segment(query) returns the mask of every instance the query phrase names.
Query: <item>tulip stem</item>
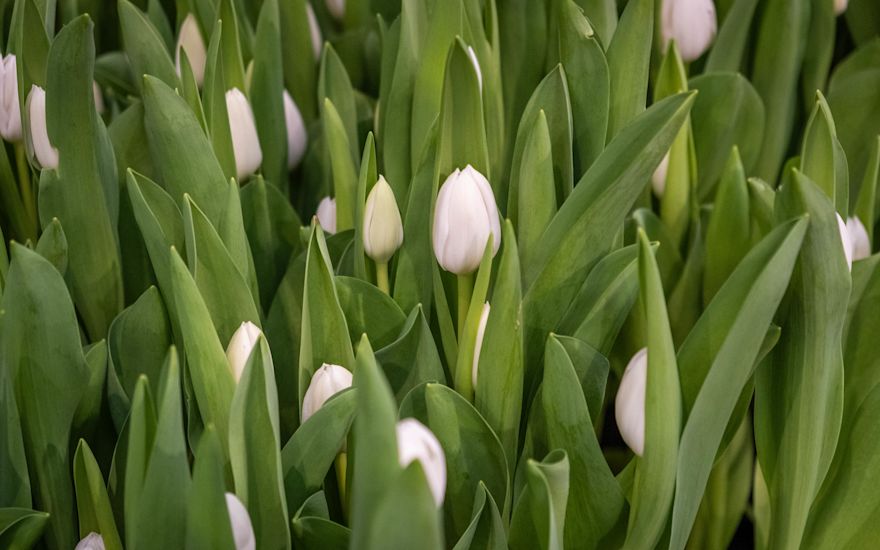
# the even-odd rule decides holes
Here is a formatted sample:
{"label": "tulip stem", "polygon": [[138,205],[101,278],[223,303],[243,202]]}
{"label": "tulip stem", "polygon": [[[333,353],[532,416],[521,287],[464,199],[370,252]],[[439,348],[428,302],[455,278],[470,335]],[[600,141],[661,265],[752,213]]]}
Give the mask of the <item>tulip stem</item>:
{"label": "tulip stem", "polygon": [[388,262],[376,262],[376,276],[378,288],[388,295],[390,295],[390,289],[388,269]]}
{"label": "tulip stem", "polygon": [[349,506],[346,489],[347,453],[345,452],[340,452],[337,456],[334,462],[340,501],[344,517],[348,519]]}
{"label": "tulip stem", "polygon": [[29,166],[24,149],[23,143],[20,141],[14,144],[17,170],[23,205],[30,220],[36,223],[37,216],[34,196],[31,184]]}
{"label": "tulip stem", "polygon": [[457,277],[458,285],[458,334],[459,344],[462,340],[469,307],[473,291],[474,282],[474,278],[473,274],[464,274]]}

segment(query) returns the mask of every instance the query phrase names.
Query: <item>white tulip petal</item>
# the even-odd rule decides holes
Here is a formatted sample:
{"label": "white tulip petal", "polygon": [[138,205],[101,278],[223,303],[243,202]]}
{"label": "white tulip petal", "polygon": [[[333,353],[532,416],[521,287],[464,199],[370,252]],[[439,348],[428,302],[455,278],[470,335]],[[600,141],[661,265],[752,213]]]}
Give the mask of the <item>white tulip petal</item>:
{"label": "white tulip petal", "polygon": [[325,0],[326,7],[332,16],[337,20],[342,20],[345,14],[346,2],[345,0]]}
{"label": "white tulip petal", "polygon": [[256,545],[255,535],[250,517],[247,510],[237,496],[232,493],[228,492],[225,495],[228,512],[233,534],[233,538],[236,550],[256,550]]}
{"label": "white tulip petal", "polygon": [[316,60],[320,58],[323,46],[323,40],[319,23],[313,8],[309,2],[306,2],[306,10],[308,21],[313,52],[314,56]]}
{"label": "white tulip petal", "polygon": [[314,374],[304,395],[300,423],[304,423],[316,412],[333,396],[347,388],[351,387],[353,378],[352,373],[345,368],[339,365],[324,363]]}
{"label": "white tulip petal", "polygon": [[652,175],[651,183],[654,195],[658,198],[662,198],[665,190],[669,159],[669,152],[662,159],[660,163]]}
{"label": "white tulip petal", "polygon": [[619,431],[624,441],[633,451],[637,456],[642,456],[644,451],[645,431],[645,403],[647,376],[647,348],[643,348],[636,353],[630,361],[625,370],[615,400],[615,416]]}
{"label": "white tulip petal", "polygon": [[17,62],[15,54],[9,54],[2,58],[0,65],[0,135],[5,140],[11,142],[21,141],[22,136],[22,128],[17,75]]}
{"label": "white tulip petal", "polygon": [[283,101],[287,134],[288,156],[288,169],[292,169],[299,165],[305,153],[307,147],[308,139],[305,123],[300,111],[289,92],[285,89],[283,92]]}
{"label": "white tulip petal", "polygon": [[59,152],[51,143],[48,135],[46,107],[46,90],[34,84],[29,93],[26,104],[29,116],[31,145],[36,159],[42,169],[57,169],[59,162]]}
{"label": "white tulip petal", "polygon": [[231,338],[226,350],[226,354],[230,369],[236,382],[240,381],[242,375],[248,360],[262,332],[254,323],[249,321],[241,324]]}
{"label": "white tulip petal", "polygon": [[316,216],[321,227],[328,234],[336,234],[336,203],[335,199],[328,197],[324,197],[319,204],[316,212]]}
{"label": "white tulip petal", "polygon": [[205,42],[202,36],[201,31],[193,14],[188,14],[182,22],[175,51],[175,65],[178,76],[181,76],[181,61],[180,50],[183,49],[191,66],[196,83],[199,87],[203,84],[207,54]]}
{"label": "white tulip petal", "polygon": [[100,534],[91,531],[89,534],[77,543],[74,550],[105,550],[105,546],[103,538]]}
{"label": "white tulip petal", "polygon": [[479,89],[482,94],[483,82],[482,73],[479,61],[474,50],[472,46],[468,46],[467,52],[469,57],[471,60],[475,70],[478,81]]}
{"label": "white tulip petal", "polygon": [[836,215],[841,242],[847,264],[850,271],[852,270],[853,256],[853,244],[851,240],[847,226],[840,214],[836,213]]}
{"label": "white tulip petal", "polygon": [[858,217],[849,217],[846,222],[847,231],[851,245],[853,261],[865,259],[871,255],[871,246],[869,234],[864,225]]}
{"label": "white tulip petal", "polygon": [[403,243],[403,227],[401,217],[393,191],[383,176],[381,175],[372,189],[366,201],[363,225],[363,241],[365,253],[376,262],[383,263],[387,262]]}
{"label": "white tulip petal", "polygon": [[709,47],[714,39],[717,29],[717,18],[713,0],[663,0],[661,16],[661,31],[662,45],[665,51],[671,40],[675,41],[682,58],[686,62],[694,61],[702,55]]}
{"label": "white tulip petal", "polygon": [[439,508],[443,503],[445,495],[447,476],[445,456],[439,441],[433,433],[419,421],[413,418],[407,418],[397,422],[396,429],[399,464],[405,468],[415,460],[420,462],[436,504]]}
{"label": "white tulip petal", "polygon": [[232,88],[225,93],[226,103],[229,120],[229,124],[238,181],[242,182],[248,176],[256,172],[262,162],[262,153],[252,109],[245,95],[237,88]]}

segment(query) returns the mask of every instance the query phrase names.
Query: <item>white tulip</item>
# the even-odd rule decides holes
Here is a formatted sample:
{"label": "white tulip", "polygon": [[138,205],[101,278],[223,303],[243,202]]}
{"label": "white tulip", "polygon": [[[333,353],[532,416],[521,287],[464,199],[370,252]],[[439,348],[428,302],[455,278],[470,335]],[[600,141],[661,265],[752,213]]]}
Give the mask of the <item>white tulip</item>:
{"label": "white tulip", "polygon": [[226,103],[229,120],[229,124],[238,181],[242,181],[248,176],[256,172],[262,162],[262,154],[252,109],[245,95],[237,88],[232,88],[226,92]]}
{"label": "white tulip", "polygon": [[247,510],[237,496],[227,491],[225,495],[227,508],[232,529],[234,543],[236,550],[255,550],[256,546],[255,535],[249,514]]}
{"label": "white tulip", "polygon": [[669,162],[669,153],[666,153],[652,175],[651,181],[654,194],[657,198],[662,198],[665,188]]}
{"label": "white tulip", "polygon": [[97,113],[99,114],[103,114],[106,108],[105,105],[102,92],[100,87],[96,81],[93,81],[93,98]]}
{"label": "white tulip", "polygon": [[379,263],[386,263],[402,244],[403,238],[403,225],[393,191],[383,176],[380,175],[378,180],[367,197],[363,222],[363,241],[365,253],[372,259]]}
{"label": "white tulip", "polygon": [[33,84],[26,101],[29,118],[31,143],[34,155],[41,168],[46,169],[54,169],[58,167],[59,159],[59,151],[51,144],[48,134],[46,118],[46,93],[44,89]]}
{"label": "white tulip", "polygon": [[853,256],[853,244],[846,224],[840,214],[836,213],[837,222],[842,246],[847,264],[850,271],[852,270]]}
{"label": "white tulip", "polygon": [[22,136],[21,115],[19,100],[16,57],[13,53],[1,58],[0,67],[0,135],[4,140],[12,142],[20,141]]}
{"label": "white tulip", "polygon": [[204,79],[206,60],[207,56],[206,45],[195,17],[190,13],[185,18],[181,25],[178,40],[175,51],[176,51],[175,61],[177,74],[181,76],[181,62],[180,49],[184,50],[191,66],[194,77],[197,85],[201,86]]}
{"label": "white tulip", "polygon": [[327,8],[330,13],[335,19],[340,20],[344,17],[345,13],[346,1],[344,0],[325,0],[325,4]]}
{"label": "white tulip", "polygon": [[433,433],[419,421],[413,418],[407,418],[397,422],[396,430],[399,464],[405,468],[415,460],[419,460],[436,504],[439,508],[443,503],[445,495],[447,477],[445,455],[439,441]]}
{"label": "white tulip", "polygon": [[867,230],[858,217],[849,217],[846,222],[846,227],[851,244],[853,261],[864,259],[871,255],[871,247],[870,238]]}
{"label": "white tulip", "polygon": [[478,79],[479,89],[482,94],[483,84],[481,68],[477,57],[473,47],[469,46],[467,52],[470,59],[473,65]]}
{"label": "white tulip", "polygon": [[671,40],[675,41],[682,58],[687,63],[700,57],[709,47],[714,39],[717,29],[716,11],[712,0],[662,0],[661,25],[661,32],[662,46],[665,51]]}
{"label": "white tulip", "polygon": [[306,10],[309,27],[311,41],[314,55],[316,60],[320,58],[323,46],[323,40],[319,24],[313,8],[310,3],[306,2]]}
{"label": "white tulip", "polygon": [[304,423],[316,412],[333,396],[343,390],[352,386],[352,372],[339,365],[324,363],[314,374],[304,395],[300,423]]}
{"label": "white tulip", "polygon": [[336,203],[335,199],[328,197],[324,197],[320,202],[317,209],[316,216],[321,227],[324,231],[330,234],[336,234]]}
{"label": "white tulip", "polygon": [[624,441],[633,451],[637,456],[642,456],[644,450],[645,428],[645,404],[647,373],[647,348],[643,348],[634,355],[628,364],[623,374],[615,400],[615,416],[619,431]]}
{"label": "white tulip", "polygon": [[301,113],[289,92],[285,89],[283,92],[283,99],[284,111],[287,135],[288,155],[288,169],[293,169],[300,163],[307,147],[308,138],[304,120]]}
{"label": "white tulip", "polygon": [[105,547],[103,539],[101,535],[91,531],[87,536],[78,542],[74,550],[105,550]]}
{"label": "white tulip", "polygon": [[489,302],[485,302],[482,309],[477,332],[475,346],[472,363],[472,385],[474,389],[476,389],[478,376],[478,365],[487,323],[491,308]]}
{"label": "white tulip", "polygon": [[834,11],[835,15],[839,15],[843,14],[846,10],[848,6],[848,0],[834,0]]}
{"label": "white tulip", "polygon": [[249,321],[241,324],[231,338],[227,347],[226,352],[227,359],[232,373],[236,383],[240,380],[248,360],[262,332],[254,323]]}
{"label": "white tulip", "polygon": [[501,239],[499,213],[492,190],[487,179],[470,165],[463,170],[457,170],[448,176],[439,191],[435,208],[432,232],[432,241],[435,255],[441,268],[459,275],[469,274],[476,270],[481,260],[490,235],[494,235],[493,254],[497,253]]}

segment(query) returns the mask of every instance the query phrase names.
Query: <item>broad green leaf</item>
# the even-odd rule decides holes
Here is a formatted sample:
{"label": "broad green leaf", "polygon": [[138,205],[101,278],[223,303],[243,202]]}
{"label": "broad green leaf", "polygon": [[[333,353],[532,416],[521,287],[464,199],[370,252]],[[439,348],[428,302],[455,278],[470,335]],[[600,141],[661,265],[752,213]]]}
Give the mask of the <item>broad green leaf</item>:
{"label": "broad green leaf", "polygon": [[716,72],[739,72],[742,67],[754,16],[758,0],[733,0],[725,18],[721,24],[713,46],[708,53],[705,69],[705,73]]}
{"label": "broad green leaf", "polygon": [[336,225],[337,233],[354,227],[354,222],[357,180],[357,167],[352,153],[354,146],[349,139],[344,126],[344,122],[335,106],[329,98],[325,98],[322,103],[321,116],[331,176],[333,195],[336,201],[337,214]]}
{"label": "broad green leaf", "polygon": [[439,550],[444,548],[442,528],[440,524],[440,516],[421,466],[421,461],[414,461],[399,475],[395,477],[390,486],[384,490],[375,503],[374,519],[375,525],[370,534],[370,538],[363,544],[368,548],[423,548],[431,550]]}
{"label": "broad green leaf", "polygon": [[116,525],[104,482],[104,478],[92,452],[85,440],[79,439],[73,465],[77,504],[77,513],[79,520],[79,538],[84,538],[91,532],[101,533],[105,547],[109,550],[121,550],[122,544]]}
{"label": "broad green leaf", "polygon": [[647,371],[645,406],[644,448],[643,455],[636,458],[635,476],[625,548],[645,548],[655,546],[660,540],[667,523],[675,488],[676,465],[682,420],[681,390],[677,365],[659,271],[645,233],[639,231],[639,269],[640,295],[646,321]]}
{"label": "broad green leaf", "polygon": [[672,236],[666,226],[654,212],[648,208],[640,208],[631,214],[636,226],[645,231],[651,242],[656,243],[655,256],[664,286],[664,290],[671,291],[675,282],[683,269],[685,261],[680,250],[673,241]]}
{"label": "broad green leaf", "polygon": [[805,218],[779,226],[757,245],[739,264],[709,304],[679,351],[678,357],[685,414],[687,418],[681,438],[678,462],[670,548],[684,549],[723,436],[740,394],[750,379],[765,335],[786,289],[808,225]]}
{"label": "broad green leaf", "polygon": [[672,289],[667,300],[674,343],[677,348],[687,336],[700,315],[704,300],[702,295],[703,277],[706,250],[704,222],[696,218],[691,229],[687,252],[683,267],[676,280],[672,281]]}
{"label": "broad green leaf", "polygon": [[322,517],[306,515],[302,509],[296,513],[292,520],[292,535],[295,546],[307,550],[346,550],[349,546],[351,532],[349,528]]}
{"label": "broad green leaf", "polygon": [[865,171],[865,175],[857,192],[852,214],[858,217],[867,230],[870,242],[874,243],[873,230],[877,214],[880,210],[877,205],[878,189],[878,180],[880,180],[880,135],[875,139],[875,145],[872,149],[871,156]]}
{"label": "broad green leaf", "polygon": [[[232,178],[237,177],[236,167],[226,100],[226,92],[232,88],[228,83],[225,72],[223,42],[223,28],[222,21],[217,21],[213,28],[208,45],[202,94],[204,122],[211,146],[225,178]],[[244,89],[238,88],[244,93]]]}
{"label": "broad green leaf", "polygon": [[0,509],[0,544],[7,548],[32,548],[41,537],[48,523],[49,513],[23,508],[5,507]]}
{"label": "broad green leaf", "polygon": [[364,223],[364,212],[366,199],[379,177],[376,155],[376,148],[374,136],[371,131],[367,137],[363,151],[354,199],[354,233],[352,246],[353,248],[354,276],[364,281],[369,281],[367,270],[367,263],[364,248],[364,237],[363,233]]}
{"label": "broad green leaf", "polygon": [[610,366],[608,359],[597,350],[585,342],[574,337],[562,336],[554,336],[564,349],[575,371],[585,398],[588,411],[594,427],[601,425],[603,404],[605,400],[606,387]]}
{"label": "broad green leaf", "polygon": [[187,516],[187,530],[186,549],[193,550],[207,546],[221,550],[234,550],[235,546],[225,498],[225,458],[218,436],[212,424],[205,427],[195,455],[192,483],[189,500]]}
{"label": "broad green leaf", "polygon": [[284,87],[282,65],[282,45],[279,21],[279,4],[277,0],[263,1],[256,29],[254,49],[253,72],[250,89],[251,101],[262,153],[262,175],[272,184],[283,190],[287,188],[288,146],[284,107],[282,97]]}
{"label": "broad green leaf", "polygon": [[655,25],[654,4],[653,0],[637,0],[627,3],[617,27],[606,49],[607,60],[609,71],[610,95],[607,142],[611,142],[614,137],[641,113],[645,110],[647,96],[652,37]]}
{"label": "broad green leaf", "polygon": [[849,173],[845,153],[836,136],[836,130],[830,109],[823,95],[817,91],[815,107],[806,126],[801,153],[800,168],[804,175],[818,184],[845,218],[849,208]]}
{"label": "broad green leaf", "polygon": [[526,476],[526,488],[520,496],[512,516],[509,546],[513,550],[560,550],[564,549],[563,532],[566,521],[566,506],[570,490],[569,460],[564,450],[554,450],[540,462],[528,458],[525,468]]}
{"label": "broad green leaf", "polygon": [[416,306],[407,318],[396,339],[382,348],[377,350],[375,355],[395,395],[396,400],[400,402],[412,389],[426,382],[446,383],[446,375],[431,331],[421,306]]}
{"label": "broad green leaf", "polygon": [[125,52],[131,65],[131,72],[138,77],[134,81],[139,90],[142,85],[141,76],[148,74],[156,77],[169,86],[175,88],[179,86],[179,80],[165,42],[159,31],[148,16],[128,0],[118,0],[118,8],[119,20]]}
{"label": "broad green leaf", "polygon": [[307,0],[291,0],[279,2],[279,25],[281,33],[281,47],[285,87],[291,94],[306,122],[312,121],[317,114],[316,91],[316,61],[312,51],[310,26],[307,14]]}
{"label": "broad green leaf", "polygon": [[345,67],[333,47],[325,44],[318,76],[318,97],[319,105],[323,105],[328,100],[332,103],[338,114],[348,147],[348,154],[354,158],[358,144],[357,121],[354,92],[351,81]]}
{"label": "broad green leaf", "polygon": [[3,365],[3,376],[14,380],[21,425],[21,431],[35,506],[50,514],[45,537],[48,544],[65,548],[75,543],[76,528],[74,517],[68,512],[74,508],[74,495],[68,447],[72,422],[88,377],[75,312],[62,277],[48,261],[24,246],[13,243],[11,247],[11,263],[0,308],[4,313],[0,319],[0,361]]}
{"label": "broad green leaf", "polygon": [[[3,436],[0,440],[0,469],[5,473],[0,479],[0,510],[7,507],[26,508],[32,505],[31,487],[29,477],[19,411],[16,403],[14,383],[9,371],[4,367],[0,374],[0,422],[5,428]],[[6,361],[0,355],[0,364]]]}
{"label": "broad green leaf", "polygon": [[457,341],[458,351],[452,374],[453,384],[457,392],[470,402],[474,399],[473,364],[477,340],[478,328],[486,300],[492,270],[494,243],[494,236],[490,233],[475,279],[472,275],[458,276],[457,281],[458,309],[458,337]]}
{"label": "broad green leaf", "polygon": [[507,548],[507,538],[504,524],[496,504],[486,486],[481,481],[475,494],[472,516],[472,520],[466,531],[456,543],[452,550],[467,550],[471,548],[480,549],[503,550]]}
{"label": "broad green leaf", "polygon": [[[246,93],[245,75],[242,50],[246,48],[248,37],[248,29],[242,27],[248,25],[243,13],[238,13],[236,4],[242,5],[234,0],[219,0],[217,14],[220,20],[225,21],[225,28],[221,38],[221,54],[224,77],[227,89],[236,88]],[[218,28],[215,23],[214,29]],[[240,31],[244,34],[242,38]]]}
{"label": "broad green leaf", "polygon": [[68,245],[66,236],[60,223],[57,218],[54,218],[43,230],[34,250],[50,262],[62,275],[66,275],[69,258],[68,257]]}
{"label": "broad green leaf", "polygon": [[837,8],[834,3],[823,0],[812,0],[809,4],[809,24],[804,47],[804,55],[801,79],[801,97],[804,104],[809,105],[814,99],[817,93],[824,93],[836,46]]}
{"label": "broad green leaf", "polygon": [[248,510],[257,540],[266,548],[290,548],[290,526],[284,491],[279,435],[278,404],[272,357],[265,337],[260,336],[251,354],[235,392],[231,406],[229,428],[229,453],[236,493]]}

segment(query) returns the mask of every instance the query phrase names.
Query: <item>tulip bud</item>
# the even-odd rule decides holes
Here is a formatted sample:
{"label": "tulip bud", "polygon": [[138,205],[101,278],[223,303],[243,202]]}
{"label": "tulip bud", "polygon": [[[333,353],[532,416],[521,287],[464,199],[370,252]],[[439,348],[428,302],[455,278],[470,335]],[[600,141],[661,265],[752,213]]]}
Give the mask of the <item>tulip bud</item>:
{"label": "tulip bud", "polygon": [[21,140],[22,134],[17,75],[17,63],[15,54],[10,54],[2,58],[0,65],[0,134],[6,141],[15,142]]}
{"label": "tulip bud", "polygon": [[645,428],[645,402],[647,375],[647,348],[643,348],[632,357],[623,374],[615,400],[615,416],[619,431],[624,441],[633,451],[637,456],[642,456],[644,450]]}
{"label": "tulip bud", "polygon": [[474,50],[471,46],[468,46],[467,52],[472,62],[478,79],[479,89],[482,94],[483,85],[481,68],[478,59]]}
{"label": "tulip bud", "polygon": [[251,353],[262,333],[260,329],[253,322],[248,321],[241,324],[231,338],[226,351],[227,359],[236,384],[240,379]]}
{"label": "tulip bud", "polygon": [[207,55],[206,46],[197,22],[194,16],[191,13],[186,16],[181,25],[176,50],[175,63],[178,76],[181,75],[180,49],[184,50],[193,72],[194,77],[197,85],[201,86],[203,82]]}
{"label": "tulip bud", "polygon": [[403,228],[401,218],[393,191],[383,176],[380,175],[378,180],[372,189],[366,201],[363,224],[363,241],[365,253],[372,259],[379,263],[386,263],[402,244],[403,238]]}
{"label": "tulip bud", "polygon": [[846,224],[840,214],[836,213],[837,222],[842,245],[848,267],[850,271],[852,270],[853,256],[853,244]]}
{"label": "tulip bud", "polygon": [[700,57],[708,48],[714,39],[717,29],[716,12],[712,0],[663,0],[661,19],[661,30],[662,46],[665,51],[671,40],[675,40],[683,61],[690,62]]}
{"label": "tulip bud", "polygon": [[472,364],[472,384],[474,389],[476,389],[478,374],[478,365],[484,337],[486,327],[491,308],[489,302],[485,302],[482,309],[477,332],[474,352]]}
{"label": "tulip bud", "polygon": [[236,166],[237,178],[240,182],[257,170],[262,162],[262,154],[252,109],[245,95],[237,88],[232,88],[226,92],[226,103],[229,119],[229,124],[232,141],[234,157]]}
{"label": "tulip bud", "polygon": [[490,235],[494,235],[493,254],[497,253],[501,239],[499,213],[492,190],[486,178],[469,164],[464,170],[457,170],[448,176],[439,191],[435,208],[432,232],[432,239],[435,256],[443,269],[461,275],[472,273],[479,265]]}
{"label": "tulip bud", "polygon": [[93,81],[93,98],[97,113],[99,114],[103,114],[106,108],[105,105],[102,92],[100,87],[96,81]]}
{"label": "tulip bud", "polygon": [[439,508],[443,503],[445,494],[447,477],[445,457],[442,447],[434,434],[420,422],[413,418],[407,418],[397,422],[396,430],[399,464],[405,468],[415,460],[419,460],[436,504]]}
{"label": "tulip bud", "polygon": [[316,60],[320,58],[323,46],[323,40],[319,24],[313,8],[310,3],[306,2],[306,9],[311,41],[314,55]]}
{"label": "tulip bud", "polygon": [[91,531],[87,536],[78,542],[74,550],[105,550],[103,538],[100,534]]}
{"label": "tulip bud", "polygon": [[654,194],[657,198],[662,198],[665,189],[669,160],[669,153],[666,153],[652,175],[651,181]]}
{"label": "tulip bud", "polygon": [[352,372],[339,365],[324,363],[314,374],[304,395],[300,422],[304,423],[316,412],[322,407],[325,402],[337,393],[352,386]]}
{"label": "tulip bud", "polygon": [[839,15],[843,14],[846,10],[848,6],[848,0],[834,0],[834,11],[835,15]]}
{"label": "tulip bud", "polygon": [[250,517],[247,510],[237,496],[227,491],[225,495],[227,508],[233,534],[234,543],[236,550],[255,550],[256,546],[255,535]]}
{"label": "tulip bud", "polygon": [[288,155],[288,169],[294,169],[301,161],[306,149],[308,138],[304,121],[302,116],[297,106],[289,92],[285,89],[283,92],[283,101],[287,135]]}
{"label": "tulip bud", "polygon": [[849,217],[846,222],[847,231],[851,244],[853,261],[864,259],[871,255],[871,247],[869,235],[867,230],[858,217]]}
{"label": "tulip bud", "polygon": [[324,231],[330,234],[336,234],[336,203],[335,199],[328,197],[324,197],[320,202],[317,209],[316,216],[320,225]]}
{"label": "tulip bud", "polygon": [[340,20],[344,18],[346,4],[345,0],[325,0],[325,4],[327,8],[330,13],[335,19]]}
{"label": "tulip bud", "polygon": [[46,93],[44,89],[33,84],[26,101],[29,116],[31,144],[37,163],[44,169],[54,169],[58,167],[59,155],[57,148],[53,147],[49,139],[46,118]]}

